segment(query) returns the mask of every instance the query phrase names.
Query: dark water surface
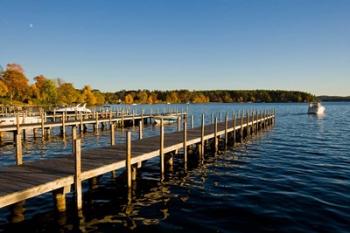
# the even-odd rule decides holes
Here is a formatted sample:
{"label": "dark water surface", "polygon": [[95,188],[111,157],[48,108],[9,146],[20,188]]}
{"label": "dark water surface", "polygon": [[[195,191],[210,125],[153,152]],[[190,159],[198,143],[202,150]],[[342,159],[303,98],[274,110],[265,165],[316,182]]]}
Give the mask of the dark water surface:
{"label": "dark water surface", "polygon": [[[306,115],[307,108],[306,104],[224,104],[189,105],[189,111],[197,116],[195,124],[199,125],[199,113],[223,112],[241,109],[253,109],[276,108],[277,114],[275,127],[257,136],[246,144],[231,149],[217,156],[207,155],[207,160],[204,165],[190,164],[188,170],[184,171],[181,160],[177,158],[173,171],[168,171],[166,181],[159,183],[159,168],[157,158],[149,162],[143,167],[130,200],[125,187],[125,179],[121,176],[114,178],[109,174],[104,176],[94,189],[90,189],[88,183],[84,184],[84,210],[79,214],[75,213],[72,195],[68,195],[68,211],[63,214],[56,213],[50,193],[25,202],[25,221],[11,225],[11,208],[0,209],[0,232],[117,232],[132,231],[141,232],[145,231],[160,232],[350,232],[350,103],[325,103],[327,113],[321,117]],[[71,150],[69,137],[65,143],[57,136],[42,144],[40,138],[35,141],[29,137],[25,151],[25,160],[45,159]],[[108,144],[109,132],[104,130],[97,139],[91,132],[83,137],[84,148],[98,147]],[[14,163],[13,144],[0,147],[0,160],[1,166]],[[159,128],[151,126],[144,130],[146,136],[158,135]],[[123,133],[119,130],[117,140],[122,140]],[[167,131],[175,130],[174,126],[169,126]]]}

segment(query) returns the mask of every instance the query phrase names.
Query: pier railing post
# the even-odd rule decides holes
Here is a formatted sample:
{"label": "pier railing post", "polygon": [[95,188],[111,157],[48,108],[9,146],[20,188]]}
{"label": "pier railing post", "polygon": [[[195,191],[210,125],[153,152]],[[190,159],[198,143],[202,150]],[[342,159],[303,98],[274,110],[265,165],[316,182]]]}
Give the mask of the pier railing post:
{"label": "pier railing post", "polygon": [[191,120],[191,127],[193,130],[194,126],[194,115],[192,113]]}
{"label": "pier railing post", "polygon": [[66,116],[65,118],[66,113],[64,111],[62,114],[62,136],[65,137],[66,133],[66,126],[65,128]]}
{"label": "pier railing post", "polygon": [[72,149],[73,154],[75,154],[75,143],[74,145],[76,138],[77,140],[77,128],[74,124],[74,126],[72,126],[72,138],[73,142]]}
{"label": "pier railing post", "polygon": [[142,118],[139,122],[139,139],[140,141],[143,137],[143,122]]}
{"label": "pier railing post", "polygon": [[40,115],[41,121],[41,125],[42,139],[46,138],[45,137],[45,128],[44,123],[45,125],[44,114],[44,113],[41,109]]}
{"label": "pier railing post", "polygon": [[243,126],[244,122],[244,114],[242,110],[240,117],[241,124],[240,131],[240,143],[243,143],[244,137],[244,130]]}
{"label": "pier railing post", "polygon": [[164,149],[164,125],[163,118],[161,118],[160,131],[160,162],[161,178],[161,182],[164,178],[165,166]]}
{"label": "pier railing post", "polygon": [[214,130],[214,146],[215,154],[218,150],[218,119],[219,118],[215,117]]}
{"label": "pier railing post", "polygon": [[131,131],[128,130],[126,133],[126,161],[127,179],[127,186],[129,190],[132,186],[132,174],[131,157]]}
{"label": "pier railing post", "polygon": [[226,111],[225,122],[225,150],[227,148],[228,140],[228,114]]}
{"label": "pier railing post", "polygon": [[184,159],[184,163],[186,167],[187,164],[187,115],[184,115],[183,118],[183,143]]}
{"label": "pier railing post", "polygon": [[115,144],[115,125],[113,122],[111,125],[111,130],[110,141],[112,146],[116,145]]}
{"label": "pier railing post", "polygon": [[205,150],[204,152],[205,145],[203,144],[205,144],[204,140],[205,128],[205,116],[206,115],[202,114],[201,127],[201,136],[200,151],[200,158],[202,162],[204,158],[204,156]]}
{"label": "pier railing post", "polygon": [[82,209],[82,204],[83,206],[82,199],[82,190],[81,171],[81,141],[80,139],[76,139],[74,142],[75,152],[75,183],[74,181],[75,187],[75,193],[77,209],[79,210]]}
{"label": "pier railing post", "polygon": [[20,132],[16,134],[16,164],[19,165],[23,164],[23,158],[22,145],[22,141]]}
{"label": "pier railing post", "polygon": [[232,120],[233,132],[233,136],[232,134],[233,138],[233,146],[235,145],[236,141],[236,116],[234,112],[232,112]]}
{"label": "pier railing post", "polygon": [[[181,120],[180,116],[178,116],[177,119],[177,131],[180,131],[181,125],[180,119]],[[177,114],[178,114],[178,113],[177,112]]]}

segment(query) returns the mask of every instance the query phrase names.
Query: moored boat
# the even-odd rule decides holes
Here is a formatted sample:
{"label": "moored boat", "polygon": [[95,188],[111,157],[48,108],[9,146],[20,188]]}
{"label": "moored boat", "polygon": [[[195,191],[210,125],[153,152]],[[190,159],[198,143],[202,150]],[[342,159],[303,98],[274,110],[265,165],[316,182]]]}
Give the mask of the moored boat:
{"label": "moored boat", "polygon": [[171,124],[176,122],[178,118],[178,116],[173,115],[169,115],[167,116],[158,116],[154,118],[155,125],[156,124],[161,124],[161,119],[163,119],[163,123],[166,124]]}
{"label": "moored boat", "polygon": [[55,113],[69,113],[67,114],[72,113],[70,114],[79,113],[91,113],[91,110],[87,108],[86,107],[86,103],[82,106],[81,107],[79,103],[77,106],[69,107],[59,108],[54,110]]}

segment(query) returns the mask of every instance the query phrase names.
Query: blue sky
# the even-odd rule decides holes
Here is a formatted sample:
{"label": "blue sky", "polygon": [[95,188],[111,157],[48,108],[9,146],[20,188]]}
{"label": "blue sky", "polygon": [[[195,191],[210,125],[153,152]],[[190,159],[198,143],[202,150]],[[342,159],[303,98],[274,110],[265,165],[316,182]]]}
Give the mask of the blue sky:
{"label": "blue sky", "polygon": [[72,82],[80,89],[85,83],[104,91],[114,91],[122,89],[279,89],[308,91],[314,94],[350,95],[350,1],[344,0],[175,0],[140,0],[118,1],[107,0],[55,1],[33,0],[20,1],[12,0],[0,0],[0,62],[2,66],[13,62],[22,64],[30,81],[35,75],[42,74],[50,78],[61,78],[68,82]]}

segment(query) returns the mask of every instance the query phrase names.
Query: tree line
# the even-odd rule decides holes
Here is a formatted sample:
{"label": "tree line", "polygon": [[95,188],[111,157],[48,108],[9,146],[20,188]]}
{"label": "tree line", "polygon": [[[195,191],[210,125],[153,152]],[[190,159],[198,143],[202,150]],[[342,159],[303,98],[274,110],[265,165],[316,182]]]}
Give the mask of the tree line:
{"label": "tree line", "polygon": [[50,79],[42,75],[35,76],[33,79],[34,83],[30,84],[28,78],[27,78],[21,65],[15,64],[8,64],[4,70],[0,70],[0,103],[5,104],[17,105],[21,104],[40,105],[70,105],[74,103],[86,103],[89,105],[100,105],[105,103],[104,94],[97,90],[93,90],[89,85],[84,86],[83,89],[76,89],[72,83],[65,82],[61,79]]}
{"label": "tree line", "polygon": [[220,103],[243,102],[307,102],[314,101],[315,97],[308,93],[297,91],[269,90],[208,90],[200,91],[180,90],[164,91],[156,90],[152,91],[148,90],[122,90],[114,93],[104,93],[105,99],[107,103],[112,103],[125,102],[126,104],[141,103],[155,104],[156,103],[201,103],[216,102]]}
{"label": "tree line", "polygon": [[207,90],[203,91],[177,90],[168,91],[152,90],[123,90],[115,92],[103,92],[93,89],[88,84],[81,89],[76,89],[72,83],[65,82],[61,79],[50,79],[42,75],[35,76],[31,85],[21,65],[12,63],[7,65],[5,69],[0,70],[0,104],[10,104],[14,105],[18,104],[45,105],[71,105],[75,103],[86,103],[89,105],[116,104],[121,103],[131,104],[136,103],[148,104],[165,103],[199,103],[218,102],[222,103],[239,102],[309,102],[315,100],[314,96],[308,93],[296,91],[268,90]]}

